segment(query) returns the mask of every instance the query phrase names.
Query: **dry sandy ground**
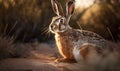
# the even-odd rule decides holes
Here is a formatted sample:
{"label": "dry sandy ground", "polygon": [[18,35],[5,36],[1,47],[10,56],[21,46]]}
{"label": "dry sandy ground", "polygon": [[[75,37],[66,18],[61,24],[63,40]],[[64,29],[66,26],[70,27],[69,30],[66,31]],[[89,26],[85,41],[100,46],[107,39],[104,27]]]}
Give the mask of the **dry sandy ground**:
{"label": "dry sandy ground", "polygon": [[[84,66],[84,64],[80,63],[82,64],[74,63],[55,63],[54,60],[58,57],[59,57],[58,51],[57,48],[53,48],[57,46],[53,45],[52,45],[44,43],[40,44],[39,43],[36,43],[32,44],[21,44],[15,47],[19,49],[16,50],[16,54],[17,54],[21,57],[19,58],[10,58],[3,60],[0,61],[0,71],[94,71],[91,69],[93,69],[93,65],[91,68],[90,66],[92,65]],[[114,70],[114,67],[113,70],[107,70],[110,71],[119,71],[120,69],[118,70]],[[93,70],[96,71],[103,71],[103,69],[101,70],[95,69],[97,70]],[[98,68],[100,68],[99,65]],[[104,71],[106,71],[105,68]],[[94,61],[93,59],[92,61]],[[103,65],[105,65],[104,63]],[[112,58],[113,60],[113,57]],[[82,70],[83,69],[85,70]]]}
{"label": "dry sandy ground", "polygon": [[[7,60],[3,60],[0,65],[0,71],[72,71],[76,70],[74,69],[73,68],[75,64],[71,64],[63,63],[65,64],[61,63],[55,63],[52,61],[47,60],[35,59],[5,59]],[[70,68],[72,65],[72,69]]]}
{"label": "dry sandy ground", "polygon": [[[17,49],[17,54],[22,58],[10,58],[3,60],[0,61],[0,71],[78,71],[74,69],[74,68],[76,64],[74,63],[75,64],[63,63],[55,63],[54,61],[58,55],[58,50],[55,48],[51,48],[53,47],[49,45],[44,43],[40,44],[36,44],[37,43],[33,44],[30,44],[32,45],[26,44],[22,44],[18,45],[20,47],[16,47],[21,49]],[[55,47],[55,45],[52,46]]]}

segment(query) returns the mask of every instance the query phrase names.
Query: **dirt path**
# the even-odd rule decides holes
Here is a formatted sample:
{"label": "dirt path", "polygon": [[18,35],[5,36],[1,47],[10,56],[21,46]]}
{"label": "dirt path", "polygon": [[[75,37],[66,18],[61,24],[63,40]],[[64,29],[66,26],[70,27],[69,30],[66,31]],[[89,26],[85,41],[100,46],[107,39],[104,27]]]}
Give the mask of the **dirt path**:
{"label": "dirt path", "polygon": [[49,62],[38,59],[7,59],[0,62],[1,63],[0,66],[0,70],[5,71],[49,71],[47,70],[52,71],[58,71],[60,70],[56,68],[56,67],[49,63]]}
{"label": "dirt path", "polygon": [[18,59],[8,59],[0,61],[0,71],[74,71],[75,66],[74,68],[75,64],[61,63],[55,63],[52,61],[47,60],[35,59],[30,59],[18,58],[20,59],[16,58]]}
{"label": "dirt path", "polygon": [[[94,71],[98,70],[97,68],[99,68],[100,68],[99,65],[98,63],[98,67],[96,68],[96,66],[96,64],[92,66],[91,65],[87,66],[89,65],[85,66],[87,65],[83,64],[80,62],[80,64],[74,63],[56,63],[55,64],[54,59],[56,59],[57,55],[56,55],[58,52],[56,48],[51,48],[49,45],[45,44],[39,44],[38,46],[34,47],[34,50],[27,51],[29,50],[20,51],[20,49],[17,50],[19,51],[21,55],[24,55],[23,57],[19,58],[14,58],[2,60],[0,62],[0,71]],[[102,62],[103,63],[99,62],[103,65],[105,65],[105,63],[108,62],[111,62],[116,63],[113,61],[117,61],[115,59],[111,61],[107,61],[109,60],[111,59],[106,59],[103,61],[106,61],[106,62]],[[27,48],[27,49],[31,47],[32,46],[25,45],[23,45],[21,46],[25,48],[23,49]],[[104,68],[101,68],[101,70],[98,71],[101,71],[103,71],[103,69],[106,71],[105,67],[101,66]],[[92,60],[91,60],[94,64],[96,61],[94,59]],[[113,68],[116,68],[116,66],[115,66],[112,64],[111,64]],[[28,57],[26,58],[24,58],[25,55],[26,56]],[[106,68],[110,66],[108,64],[108,66]],[[118,70],[114,70],[112,71],[116,71]],[[111,65],[110,68],[111,70]],[[118,71],[120,70],[119,68]],[[113,56],[112,58],[114,58]]]}
{"label": "dirt path", "polygon": [[0,71],[75,71],[74,69],[75,65],[74,67],[75,64],[63,63],[55,63],[54,60],[56,57],[56,53],[58,53],[57,49],[56,48],[52,48],[47,44],[43,43],[45,44],[39,44],[35,46],[34,46],[34,50],[29,48],[33,48],[33,46],[30,46],[30,43],[29,45],[25,44],[23,44],[19,45],[19,48],[21,49],[17,49],[17,52],[20,52],[17,54],[21,55],[21,58],[13,58],[5,59],[1,61],[0,62]]}

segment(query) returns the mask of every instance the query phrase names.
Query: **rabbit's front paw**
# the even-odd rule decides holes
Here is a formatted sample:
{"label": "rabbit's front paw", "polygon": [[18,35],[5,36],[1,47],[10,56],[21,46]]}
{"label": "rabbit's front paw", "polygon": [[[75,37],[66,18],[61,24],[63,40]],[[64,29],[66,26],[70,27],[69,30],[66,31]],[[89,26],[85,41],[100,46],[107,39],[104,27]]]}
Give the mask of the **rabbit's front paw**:
{"label": "rabbit's front paw", "polygon": [[74,59],[69,59],[63,58],[59,58],[55,60],[55,62],[59,62],[66,63],[76,63],[76,60]]}

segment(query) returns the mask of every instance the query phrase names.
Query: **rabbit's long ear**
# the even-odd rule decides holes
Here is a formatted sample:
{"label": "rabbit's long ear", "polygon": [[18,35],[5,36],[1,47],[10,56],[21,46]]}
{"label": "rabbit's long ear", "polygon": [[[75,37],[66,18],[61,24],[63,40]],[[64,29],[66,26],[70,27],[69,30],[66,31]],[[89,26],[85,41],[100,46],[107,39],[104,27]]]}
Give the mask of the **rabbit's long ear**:
{"label": "rabbit's long ear", "polygon": [[63,9],[60,3],[56,0],[51,0],[52,7],[54,12],[59,16],[61,15],[62,17],[64,14]]}
{"label": "rabbit's long ear", "polygon": [[69,21],[71,17],[74,12],[75,8],[75,3],[74,2],[76,1],[72,0],[70,1],[66,4],[66,24],[69,24]]}
{"label": "rabbit's long ear", "polygon": [[75,3],[74,2],[76,1],[73,0],[71,1],[69,1],[66,5],[66,15],[68,16],[73,14],[75,9]]}

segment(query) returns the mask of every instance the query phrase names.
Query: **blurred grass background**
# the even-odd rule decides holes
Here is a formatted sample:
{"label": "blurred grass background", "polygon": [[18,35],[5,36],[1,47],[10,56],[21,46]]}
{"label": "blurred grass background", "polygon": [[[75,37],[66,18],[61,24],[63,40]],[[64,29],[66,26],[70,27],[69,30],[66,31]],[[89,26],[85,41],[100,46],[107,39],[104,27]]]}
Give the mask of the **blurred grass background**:
{"label": "blurred grass background", "polygon": [[16,40],[19,41],[31,41],[29,40],[37,38],[41,41],[46,39],[44,38],[47,37],[43,35],[45,35],[45,32],[44,32],[48,27],[51,20],[52,14],[53,14],[51,8],[50,1],[42,0],[28,0],[30,1],[23,0],[0,0],[0,33],[4,35],[11,36],[15,36]]}
{"label": "blurred grass background", "polygon": [[[53,38],[54,37],[50,35],[52,34],[47,33],[49,24],[50,24],[52,17],[55,16],[55,15],[52,10],[50,0],[12,0],[0,0],[0,34],[6,36],[13,36],[15,37],[15,41],[26,42],[37,40],[41,42],[46,41],[47,41],[51,38]],[[95,0],[94,4],[88,8],[78,7],[77,8],[74,15],[71,20],[70,23],[70,25],[74,28],[78,28],[93,31],[99,34],[108,40],[117,41],[119,40],[120,36],[120,2],[115,2],[119,0],[112,0]],[[58,0],[63,6],[65,9],[65,4],[67,0],[61,1],[63,0]],[[94,0],[90,0],[92,1]]]}
{"label": "blurred grass background", "polygon": [[[36,44],[44,42],[50,43],[50,45],[54,45],[53,41],[50,41],[54,39],[54,35],[47,31],[50,29],[48,28],[53,16],[55,16],[55,15],[52,9],[50,0],[0,0],[0,50],[1,54],[0,55],[0,59],[10,57],[21,57],[22,53],[29,53],[31,49],[32,50],[35,48],[29,48],[26,46],[25,45],[26,42],[32,42],[32,44],[30,43],[29,45]],[[115,41],[116,42],[120,40],[120,2],[114,2],[118,0],[113,0],[111,3],[111,0],[90,0],[95,2],[90,6],[88,7],[84,7],[84,5],[76,8],[75,12],[70,21],[70,26],[76,29],[88,30],[97,33],[106,39],[111,41]],[[66,1],[70,1],[68,0],[57,0],[63,5],[64,11],[65,9]],[[87,5],[87,0],[83,3],[86,3]],[[77,3],[80,0],[76,0]]]}
{"label": "blurred grass background", "polygon": [[[50,0],[0,0],[0,60],[12,57],[17,58],[41,58],[46,56],[46,58],[48,54],[50,57],[48,57],[49,59],[51,56],[57,58],[59,54],[57,50],[56,46],[54,41],[50,41],[54,39],[54,38],[53,34],[49,33],[48,30],[49,29],[48,27],[50,23],[53,16],[55,16],[55,15],[52,9]],[[88,59],[88,64],[87,64],[83,67],[76,67],[83,71],[98,71],[99,68],[99,71],[115,71],[114,69],[115,67],[116,71],[119,71],[120,61],[119,62],[120,57],[117,55],[116,54],[120,49],[116,49],[117,46],[118,48],[120,45],[120,0],[76,0],[76,2],[79,1],[85,1],[86,5],[88,5],[88,2],[86,1],[94,1],[92,5],[88,7],[84,7],[84,4],[76,8],[75,12],[70,21],[70,26],[76,29],[82,29],[92,31],[99,34],[107,40],[113,41],[108,44],[111,44],[111,48],[114,47],[114,49],[119,50],[114,52],[116,53],[111,52],[106,58],[104,56],[102,60],[97,56],[91,55],[89,56],[93,56],[93,59],[89,60]],[[70,1],[68,0],[58,0],[63,6],[65,11],[65,5],[66,1]],[[118,43],[118,47],[117,45],[115,42],[119,42]],[[91,65],[92,61],[94,63],[96,63]],[[26,42],[31,42],[29,43],[24,43]],[[97,59],[99,60],[101,61],[97,61]],[[91,62],[90,64],[89,66],[89,62]],[[65,67],[69,67],[68,65]],[[96,57],[96,61],[95,59]]]}

